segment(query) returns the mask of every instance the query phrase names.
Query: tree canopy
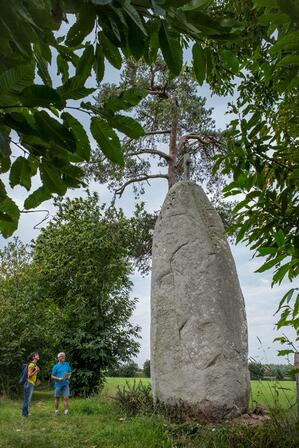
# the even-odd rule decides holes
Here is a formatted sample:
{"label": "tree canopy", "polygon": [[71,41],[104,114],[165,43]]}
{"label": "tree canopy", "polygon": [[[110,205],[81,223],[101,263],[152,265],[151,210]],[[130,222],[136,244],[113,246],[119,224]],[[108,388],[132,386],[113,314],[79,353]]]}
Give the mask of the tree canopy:
{"label": "tree canopy", "polygon": [[[153,3],[146,0],[90,0],[86,1],[60,0],[22,1],[8,2],[1,0],[0,65],[0,168],[2,173],[8,173],[11,187],[20,185],[30,192],[24,203],[24,209],[34,208],[55,194],[64,195],[68,188],[75,188],[82,185],[84,173],[79,163],[90,159],[90,139],[80,121],[79,112],[87,116],[90,132],[107,158],[117,164],[123,165],[124,161],[117,130],[132,138],[140,137],[144,131],[133,119],[121,113],[138,103],[147,94],[144,90],[134,87],[119,93],[94,116],[92,104],[85,100],[96,88],[86,87],[86,82],[93,72],[98,84],[103,80],[106,61],[119,70],[124,57],[142,58],[149,64],[155,62],[159,49],[173,77],[180,73],[183,65],[183,48],[193,44],[193,63],[195,75],[201,84],[205,79],[219,91],[228,91],[231,86],[231,79],[238,70],[236,44],[242,35],[241,43],[246,41],[240,56],[244,57],[252,31],[246,31],[247,39],[242,34],[245,30],[238,16],[238,9],[226,10],[225,3],[215,1],[163,0]],[[12,234],[17,227],[20,213],[19,206],[7,195],[3,182],[0,186],[0,231],[6,237]],[[31,190],[32,178],[38,174],[42,185],[35,191]],[[52,73],[55,69],[59,78]]]}
{"label": "tree canopy", "polygon": [[44,377],[49,375],[58,351],[65,351],[73,369],[72,387],[74,394],[89,395],[94,393],[101,387],[106,370],[130,360],[138,352],[139,346],[138,339],[139,327],[129,322],[137,299],[130,298],[131,284],[129,276],[133,268],[132,258],[136,256],[131,250],[136,218],[127,220],[120,211],[109,210],[105,212],[99,205],[97,194],[83,199],[68,200],[58,203],[57,215],[41,233],[34,243],[32,251],[18,241],[9,244],[0,254],[0,352],[1,391],[12,392],[16,389],[18,376],[22,364],[29,353],[35,350],[41,352],[42,372]]}

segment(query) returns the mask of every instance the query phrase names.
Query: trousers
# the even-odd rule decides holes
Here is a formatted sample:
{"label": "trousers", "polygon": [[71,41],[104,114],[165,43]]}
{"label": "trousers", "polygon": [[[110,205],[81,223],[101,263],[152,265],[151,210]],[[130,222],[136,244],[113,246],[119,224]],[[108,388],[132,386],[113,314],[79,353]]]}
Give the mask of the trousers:
{"label": "trousers", "polygon": [[22,409],[22,415],[26,417],[28,417],[29,411],[29,407],[33,393],[34,385],[26,381],[26,382],[24,385],[24,399]]}

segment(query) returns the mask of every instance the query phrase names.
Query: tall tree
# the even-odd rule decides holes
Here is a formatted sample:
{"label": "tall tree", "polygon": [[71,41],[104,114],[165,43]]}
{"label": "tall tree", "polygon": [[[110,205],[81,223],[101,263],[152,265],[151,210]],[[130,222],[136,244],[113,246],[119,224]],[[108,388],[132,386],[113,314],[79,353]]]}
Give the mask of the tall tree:
{"label": "tall tree", "polygon": [[47,227],[41,232],[34,245],[33,264],[38,266],[39,273],[37,289],[42,301],[45,297],[54,304],[60,317],[58,330],[60,349],[66,352],[73,369],[72,388],[75,394],[89,395],[97,391],[102,384],[105,370],[120,362],[125,362],[137,353],[139,346],[137,340],[139,328],[129,322],[137,300],[130,298],[131,284],[129,277],[131,266],[129,259],[129,243],[124,240],[124,233],[128,226],[124,217],[116,212],[104,214],[98,203],[98,196],[94,195],[84,199],[67,200],[58,204],[58,213]]}
{"label": "tall tree", "polygon": [[101,182],[108,182],[109,187],[120,197],[123,193],[126,187],[132,184],[137,195],[143,192],[147,183],[154,179],[165,179],[169,188],[177,181],[188,176],[189,170],[193,180],[200,182],[211,196],[215,203],[221,204],[221,191],[224,184],[224,178],[219,174],[211,175],[214,153],[225,153],[225,145],[221,133],[216,131],[214,122],[212,118],[212,110],[205,107],[206,99],[199,96],[197,84],[191,71],[186,68],[178,77],[173,78],[162,58],[158,57],[156,63],[150,66],[142,62],[137,63],[132,60],[128,60],[121,75],[119,87],[113,84],[103,85],[96,106],[92,109],[95,113],[105,107],[114,107],[116,93],[134,86],[149,93],[137,106],[127,111],[144,127],[144,135],[137,139],[125,138],[122,143],[125,164],[123,168],[116,168],[101,152],[98,148],[93,151],[92,160],[88,167],[88,173]]}

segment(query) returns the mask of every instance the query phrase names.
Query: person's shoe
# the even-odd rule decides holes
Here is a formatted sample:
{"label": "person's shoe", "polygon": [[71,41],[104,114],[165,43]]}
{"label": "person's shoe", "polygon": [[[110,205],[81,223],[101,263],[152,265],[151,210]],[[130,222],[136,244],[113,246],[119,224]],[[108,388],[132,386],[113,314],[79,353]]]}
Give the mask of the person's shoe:
{"label": "person's shoe", "polygon": [[69,413],[70,412],[66,409],[65,411],[64,409],[64,415],[68,415]]}
{"label": "person's shoe", "polygon": [[54,416],[58,416],[59,414],[59,410],[55,410],[54,412]]}

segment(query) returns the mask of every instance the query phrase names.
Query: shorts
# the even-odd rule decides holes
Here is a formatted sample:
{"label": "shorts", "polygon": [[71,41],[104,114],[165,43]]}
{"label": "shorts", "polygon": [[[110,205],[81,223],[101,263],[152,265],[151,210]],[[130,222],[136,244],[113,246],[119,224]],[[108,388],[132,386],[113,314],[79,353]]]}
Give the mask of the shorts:
{"label": "shorts", "polygon": [[66,398],[64,397],[69,397],[70,393],[69,385],[65,385],[60,387],[55,387],[54,392],[54,397],[56,398],[61,397]]}

